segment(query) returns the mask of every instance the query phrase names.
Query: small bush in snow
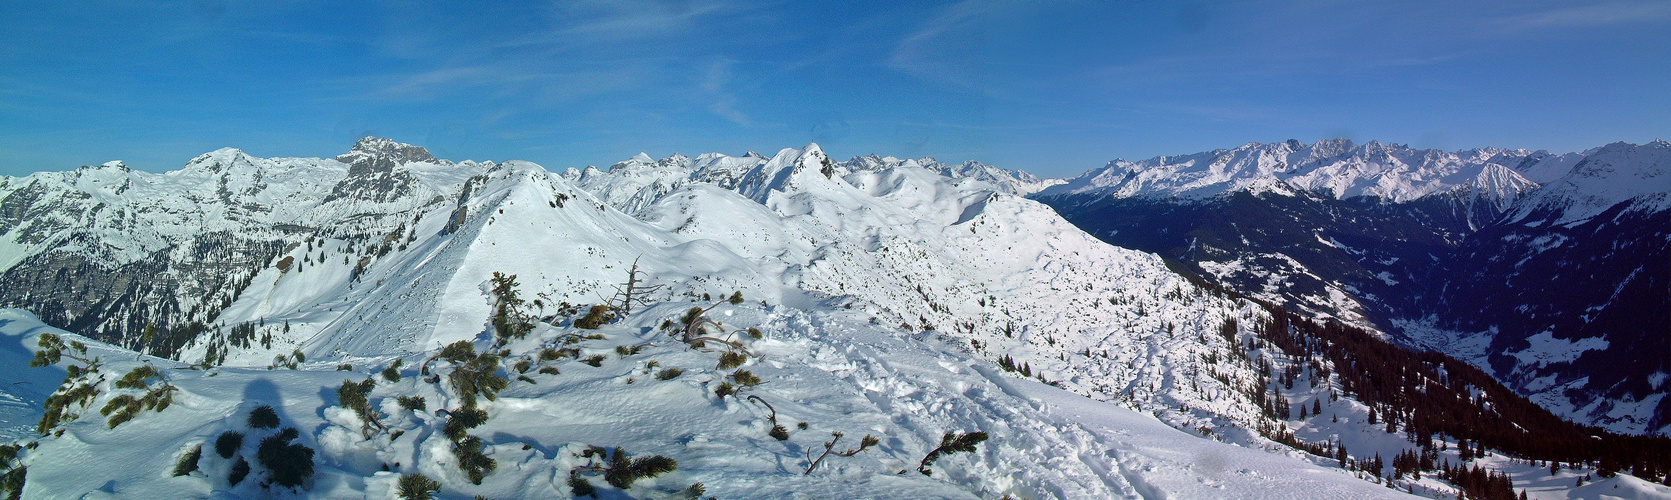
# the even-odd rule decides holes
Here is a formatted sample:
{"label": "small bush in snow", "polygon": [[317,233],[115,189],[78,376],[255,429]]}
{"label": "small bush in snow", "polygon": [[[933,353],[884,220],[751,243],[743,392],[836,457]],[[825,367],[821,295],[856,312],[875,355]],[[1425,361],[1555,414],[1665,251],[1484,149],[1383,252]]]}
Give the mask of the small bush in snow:
{"label": "small bush in snow", "polygon": [[198,470],[198,464],[202,454],[202,446],[201,443],[194,446],[179,457],[176,462],[172,475],[175,476],[182,476],[187,475],[194,471]]}
{"label": "small bush in snow", "polygon": [[391,365],[382,370],[381,374],[384,379],[392,383],[399,382],[401,379],[400,368],[403,362],[401,359],[396,359]]}
{"label": "small bush in snow", "polygon": [[401,396],[397,398],[398,404],[404,409],[414,411],[422,411],[426,410],[426,399],[422,396]]}
{"label": "small bush in snow", "polygon": [[238,450],[241,446],[243,441],[243,434],[233,431],[226,431],[219,435],[215,442],[215,450],[218,455],[226,459],[230,459]]}
{"label": "small bush in snow", "polygon": [[454,444],[453,452],[458,459],[460,468],[468,477],[473,484],[479,485],[485,476],[492,473],[496,468],[496,461],[482,453],[483,443],[479,437],[469,436]]}
{"label": "small bush in snow", "polygon": [[433,498],[432,493],[439,491],[442,485],[438,482],[420,473],[402,475],[399,481],[399,494],[402,499],[409,500],[429,500]]}
{"label": "small bush in snow", "polygon": [[380,421],[377,411],[371,407],[368,397],[374,386],[374,381],[368,378],[358,383],[344,381],[336,392],[341,406],[354,411],[362,421],[362,434],[369,439],[373,434],[373,429],[380,430],[387,430]]}
{"label": "small bush in snow", "polygon": [[584,363],[596,367],[601,367],[601,363],[607,358],[603,355],[594,355],[587,358],[580,360]]}
{"label": "small bush in snow", "polygon": [[509,380],[497,374],[500,357],[492,352],[476,354],[473,345],[468,341],[459,341],[444,348],[440,356],[456,365],[448,377],[454,388],[459,394],[466,408],[475,408],[478,395],[490,401],[495,399],[498,392],[508,386]]}
{"label": "small bush in snow", "polygon": [[929,452],[921,462],[918,471],[925,475],[932,475],[931,465],[943,456],[963,452],[972,453],[976,451],[976,445],[988,439],[988,433],[978,431],[970,433],[947,432],[943,437],[940,446]]}
{"label": "small bush in snow", "polygon": [[248,417],[248,425],[253,428],[262,429],[277,428],[280,424],[280,420],[274,409],[271,406],[263,405],[252,410]]}
{"label": "small bush in snow", "polygon": [[[109,401],[101,410],[101,414],[106,415],[108,419],[108,426],[112,428],[137,416],[140,411],[147,410],[164,411],[172,402],[172,395],[177,389],[167,382],[157,370],[149,365],[141,365],[125,375],[115,383],[115,387],[122,389],[138,389],[148,391],[138,398],[127,394],[118,396]],[[161,384],[152,388],[151,379],[157,379]]]}
{"label": "small bush in snow", "polygon": [[683,374],[683,370],[676,368],[668,368],[659,372],[656,378],[664,381],[673,379],[678,377]]}
{"label": "small bush in snow", "polygon": [[19,453],[24,447],[16,444],[5,444],[0,446],[0,472],[0,492],[5,492],[6,500],[17,500],[21,498],[21,493],[25,486],[27,473],[27,467],[21,464]]}
{"label": "small bush in snow", "polygon": [[582,457],[592,459],[593,464],[570,470],[570,485],[576,496],[588,496],[593,494],[590,484],[576,486],[586,481],[580,475],[586,473],[603,473],[606,481],[613,486],[622,489],[629,489],[634,482],[643,479],[651,478],[677,469],[677,462],[670,458],[658,455],[635,458],[629,458],[628,454],[620,448],[609,450],[593,446],[582,453]]}
{"label": "small bush in snow", "polygon": [[748,370],[738,370],[737,372],[733,373],[731,377],[733,381],[742,386],[755,386],[764,382],[761,379]]}
{"label": "small bush in snow", "polygon": [[568,481],[573,496],[577,498],[582,497],[596,497],[596,488],[586,479],[572,474]]}
{"label": "small bush in snow", "polygon": [[260,442],[257,452],[258,462],[271,473],[270,483],[285,487],[301,487],[313,474],[313,450],[301,444],[290,442],[298,437],[298,431],[292,427],[288,427],[277,434],[266,438]]}
{"label": "small bush in snow", "polygon": [[463,408],[450,413],[447,421],[443,427],[443,434],[455,441],[463,440],[466,436],[466,431],[479,425],[487,420],[488,416],[486,411],[474,408]]}
{"label": "small bush in snow", "polygon": [[230,486],[235,486],[242,482],[251,471],[251,467],[247,461],[243,458],[239,457],[233,466],[229,471],[227,479]]}
{"label": "small bush in snow", "polygon": [[596,329],[613,320],[612,310],[609,306],[601,305],[597,305],[591,307],[587,314],[574,322],[574,326],[578,328],[591,329]]}
{"label": "small bush in snow", "polygon": [[726,370],[740,366],[746,361],[746,357],[738,352],[732,351],[727,351],[719,357],[718,369]]}

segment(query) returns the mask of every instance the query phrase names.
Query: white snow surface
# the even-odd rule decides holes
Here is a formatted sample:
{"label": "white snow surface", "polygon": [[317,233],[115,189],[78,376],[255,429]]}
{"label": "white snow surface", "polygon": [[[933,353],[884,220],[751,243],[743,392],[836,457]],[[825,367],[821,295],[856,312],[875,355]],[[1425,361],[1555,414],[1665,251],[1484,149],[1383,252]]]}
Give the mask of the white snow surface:
{"label": "white snow surface", "polygon": [[[458,471],[435,410],[457,404],[443,384],[426,384],[415,368],[424,357],[408,355],[401,382],[379,382],[371,397],[389,427],[404,433],[363,438],[355,414],[337,406],[332,390],[342,382],[368,378],[399,356],[365,356],[305,364],[299,370],[225,367],[202,371],[151,358],[180,390],[170,408],[108,430],[101,418],[81,418],[25,455],[32,459],[25,497],[142,498],[221,498],[301,495],[259,488],[260,472],[235,487],[222,478],[231,464],[211,449],[216,436],[229,430],[257,437],[272,432],[248,428],[245,415],[257,405],[271,405],[317,454],[306,496],[325,498],[391,498],[399,473],[421,472],[442,482],[445,497],[548,498],[569,496],[568,470],[581,463],[578,453],[589,445],[618,446],[634,454],[659,454],[678,460],[679,470],[618,491],[594,479],[600,490],[664,498],[696,481],[720,498],[988,498],[1011,494],[1034,498],[1374,498],[1403,496],[1335,469],[1189,435],[1127,408],[1094,401],[1033,381],[1009,377],[955,345],[866,323],[852,311],[807,312],[779,306],[735,305],[726,319],[770,332],[750,346],[760,356],[745,367],[766,381],[742,394],[764,399],[793,431],[786,442],[769,438],[766,407],[738,397],[716,398],[711,391],[723,375],[713,369],[714,354],[691,350],[652,328],[654,320],[679,313],[684,304],[672,303],[645,310],[630,321],[600,329],[603,339],[581,343],[583,354],[609,353],[599,368],[571,360],[551,364],[560,374],[534,374],[531,383],[519,380],[484,407],[492,418],[469,433],[483,438],[498,470],[474,486]],[[943,431],[986,431],[995,436],[975,454],[951,455],[937,463],[932,478],[911,471]],[[0,310],[0,340],[8,357],[22,357],[40,332],[78,337],[46,327],[22,310]],[[878,448],[850,458],[836,457],[808,475],[804,455],[835,431],[845,431],[849,447],[862,434],[880,437]],[[198,472],[171,478],[175,456],[196,445],[205,445]],[[95,344],[94,352],[110,359],[106,369],[120,374],[140,362],[114,348]],[[11,370],[1,382],[50,387],[35,371]],[[394,405],[395,395],[423,395],[431,406],[419,412]],[[512,351],[566,332],[544,325]],[[648,361],[686,371],[680,377],[658,381]],[[616,357],[614,346],[645,346],[637,355]],[[337,362],[352,362],[354,370],[333,370]]]}

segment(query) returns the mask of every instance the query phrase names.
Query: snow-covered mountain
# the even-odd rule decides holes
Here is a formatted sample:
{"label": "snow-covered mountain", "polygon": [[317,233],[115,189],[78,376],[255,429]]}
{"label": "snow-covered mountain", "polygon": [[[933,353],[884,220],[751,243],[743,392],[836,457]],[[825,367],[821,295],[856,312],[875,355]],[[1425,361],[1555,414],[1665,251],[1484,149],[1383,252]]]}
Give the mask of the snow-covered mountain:
{"label": "snow-covered mountain", "polygon": [[[1157,252],[1239,291],[1297,309],[1384,331],[1413,346],[1438,349],[1485,367],[1522,392],[1572,418],[1627,432],[1671,431],[1671,387],[1650,382],[1671,371],[1663,317],[1668,295],[1662,276],[1668,272],[1666,199],[1671,183],[1664,175],[1667,143],[1614,144],[1581,153],[1559,154],[1485,148],[1450,153],[1374,143],[1356,146],[1342,139],[1308,145],[1295,141],[1132,162],[1118,161],[1035,195],[1081,227],[1114,244]],[[1547,330],[1558,340],[1537,345],[1559,346],[1590,338],[1599,340],[1549,356],[1534,354],[1527,342]],[[1603,331],[1569,322],[1599,315],[1621,318]],[[1624,286],[1640,293],[1613,293]]]}
{"label": "snow-covered mountain", "polygon": [[[796,158],[784,158],[783,151],[771,158],[752,152],[739,157],[711,153],[692,158],[677,154],[657,161],[642,153],[603,170],[593,167],[565,170],[563,177],[592,192],[613,206],[629,214],[638,214],[653,200],[687,184],[710,184],[726,189],[738,189],[747,174],[759,168],[761,175],[778,172]],[[816,170],[832,175],[903,168],[934,171],[950,179],[970,178],[986,182],[991,189],[1006,194],[1024,196],[1063,182],[1058,179],[1042,179],[1025,171],[1000,169],[971,160],[959,165],[943,165],[933,158],[907,159],[869,155],[855,157],[845,162],[833,162],[817,148],[806,160],[816,162]],[[757,175],[747,193],[757,196],[766,179]]]}
{"label": "snow-covered mountain", "polygon": [[[402,473],[440,479],[443,494],[547,497],[571,494],[592,445],[677,459],[678,473],[642,483],[628,493],[667,496],[698,480],[720,497],[777,497],[816,491],[840,497],[1181,497],[1313,495],[1342,498],[1398,494],[1338,468],[1421,445],[1452,450],[1463,430],[1434,436],[1423,409],[1372,399],[1344,350],[1321,354],[1328,346],[1365,345],[1332,325],[1300,325],[1260,304],[1177,275],[1159,256],[1104,244],[1005,182],[1027,178],[988,168],[869,157],[836,164],[815,145],[764,155],[633,158],[609,168],[553,173],[529,162],[447,162],[413,146],[368,137],[338,159],[257,159],[229,149],[203,156],[177,172],[146,174],[113,166],[0,180],[0,215],[7,223],[6,303],[48,313],[0,313],[8,359],[22,361],[48,324],[77,330],[107,364],[97,376],[75,371],[96,393],[26,452],[30,493],[51,497],[101,491],[112,496],[268,494],[258,481],[233,485],[226,475],[267,431],[244,423],[252,408],[270,404],[315,454],[311,492],[329,496],[386,496]],[[1467,393],[1461,405],[1509,422],[1489,438],[1505,445],[1555,421],[1459,366],[1449,366],[1445,384],[1396,397]],[[112,382],[141,361],[158,367],[157,383],[175,387],[174,404],[119,426],[86,410],[116,404],[127,389]],[[612,302],[631,269],[657,287],[614,324],[581,328],[591,306]],[[977,452],[941,462],[931,477],[909,471],[948,431],[990,433]],[[65,372],[10,371],[8,394],[26,410],[47,399]],[[246,447],[202,452],[197,471],[170,477],[175,457],[230,430],[252,435]],[[687,308],[708,306],[728,336],[697,348],[674,330],[691,321]],[[469,368],[503,375],[508,385],[497,398],[470,404],[455,375]],[[472,448],[448,429],[451,415],[475,407],[488,412]],[[834,451],[857,447],[863,433],[881,438],[867,453],[814,461],[832,431],[847,432]],[[398,360],[397,377],[375,375],[360,409],[332,389],[370,377]],[[1380,481],[1429,495],[1456,493],[1454,485],[1428,477]],[[1505,460],[1482,463],[1528,484],[1541,468]],[[85,472],[74,457],[109,452],[128,466]],[[498,337],[505,307],[529,321],[525,337]],[[499,465],[476,485],[459,467],[482,456]],[[524,306],[505,306],[496,273],[513,275]],[[756,386],[716,357],[733,342]],[[12,436],[28,435],[33,414],[12,409],[5,422]],[[1280,445],[1296,438],[1328,454],[1346,447],[1350,458],[1318,457]],[[449,347],[462,341],[500,356],[467,361]],[[1621,475],[1614,483],[1662,495],[1666,491]],[[1564,480],[1533,491],[1564,495],[1574,488]],[[786,440],[768,435],[773,418],[790,429]],[[404,408],[398,397],[427,397],[425,408]],[[1429,361],[1400,371],[1433,375]],[[174,359],[139,357],[132,348]]]}
{"label": "snow-covered mountain", "polygon": [[1460,191],[1498,205],[1499,209],[1522,193],[1538,186],[1515,168],[1536,169],[1535,165],[1520,165],[1534,153],[1525,150],[1479,149],[1449,153],[1436,150],[1416,150],[1403,145],[1372,142],[1360,145],[1341,139],[1321,141],[1308,145],[1295,140],[1271,144],[1249,143],[1234,149],[1224,149],[1182,156],[1161,156],[1137,162],[1118,160],[1040,193],[1044,197],[1091,195],[1120,197],[1207,198],[1230,192],[1271,193],[1291,196],[1302,192],[1337,199],[1372,196],[1399,204],[1439,193]]}
{"label": "snow-covered mountain", "polygon": [[1432,279],[1424,295],[1435,298],[1425,312],[1401,323],[1411,338],[1484,366],[1543,405],[1561,413],[1626,431],[1671,434],[1671,283],[1671,143],[1659,141],[1643,145],[1615,143],[1590,151],[1565,175],[1517,202],[1495,223],[1467,236],[1447,257],[1444,278]]}
{"label": "snow-covered mountain", "polygon": [[[0,177],[0,303],[30,308],[47,321],[104,340],[136,348],[147,325],[167,331],[202,331],[234,300],[257,271],[273,264],[279,254],[295,254],[295,261],[314,262],[293,250],[314,235],[367,238],[390,233],[410,222],[411,214],[441,207],[463,181],[492,165],[468,162],[457,164],[436,160],[421,149],[368,139],[337,159],[290,158],[260,159],[230,148],[198,156],[181,169],[160,174],[132,170],[117,162],[65,172],[43,172],[20,178]],[[166,353],[190,337],[186,335],[152,339],[148,349]]]}

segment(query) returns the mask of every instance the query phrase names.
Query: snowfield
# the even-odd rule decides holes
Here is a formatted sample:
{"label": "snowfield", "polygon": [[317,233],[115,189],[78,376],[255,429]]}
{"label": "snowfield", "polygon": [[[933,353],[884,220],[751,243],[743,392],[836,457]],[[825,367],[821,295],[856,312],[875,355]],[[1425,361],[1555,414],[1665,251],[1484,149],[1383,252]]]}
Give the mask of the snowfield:
{"label": "snowfield", "polygon": [[[252,407],[271,404],[285,424],[302,430],[300,441],[318,452],[309,496],[329,498],[389,498],[399,472],[420,472],[444,482],[443,495],[530,498],[567,497],[567,470],[578,464],[577,452],[592,444],[677,459],[680,470],[632,486],[631,495],[668,495],[698,481],[718,498],[992,498],[1007,494],[1030,498],[1365,498],[1402,496],[1397,492],[1300,460],[1191,436],[1143,414],[1003,373],[954,344],[868,324],[853,314],[743,305],[728,309],[732,325],[759,325],[767,334],[751,346],[760,356],[744,366],[765,381],[739,394],[763,398],[792,429],[784,442],[768,437],[767,408],[736,395],[718,399],[712,392],[720,377],[713,354],[691,350],[650,325],[661,318],[675,316],[685,304],[666,304],[637,313],[632,320],[597,330],[605,339],[581,342],[583,354],[609,353],[598,368],[573,359],[551,365],[561,372],[515,382],[494,401],[482,404],[492,417],[470,434],[483,437],[499,468],[477,487],[459,473],[435,411],[458,404],[440,384],[425,383],[416,369],[423,357],[407,356],[402,381],[388,384],[375,373],[396,358],[355,358],[353,371],[336,371],[337,360],[307,363],[295,370],[234,367],[190,371],[156,359],[180,390],[172,407],[108,430],[100,418],[83,418],[33,451],[26,497],[133,498],[263,496],[252,480],[230,488],[220,476],[231,465],[207,449],[196,473],[171,478],[175,455],[229,430],[259,435],[243,421]],[[401,437],[362,439],[357,416],[337,406],[334,390],[342,381],[379,380],[372,398]],[[805,473],[807,449],[818,451],[830,431],[880,437],[878,448]],[[945,431],[979,431],[995,435],[973,455],[953,455],[936,463],[933,477],[916,473],[916,464]],[[70,335],[44,326],[20,310],[0,311],[0,329],[11,356],[42,332]],[[401,410],[394,395],[425,395],[430,406],[426,411]],[[109,356],[112,373],[140,363],[112,348],[94,350]],[[543,326],[522,343],[554,338],[569,330]],[[658,380],[646,365],[686,370],[673,380]],[[49,369],[6,371],[6,385]],[[617,358],[614,346],[646,346],[636,354]]]}

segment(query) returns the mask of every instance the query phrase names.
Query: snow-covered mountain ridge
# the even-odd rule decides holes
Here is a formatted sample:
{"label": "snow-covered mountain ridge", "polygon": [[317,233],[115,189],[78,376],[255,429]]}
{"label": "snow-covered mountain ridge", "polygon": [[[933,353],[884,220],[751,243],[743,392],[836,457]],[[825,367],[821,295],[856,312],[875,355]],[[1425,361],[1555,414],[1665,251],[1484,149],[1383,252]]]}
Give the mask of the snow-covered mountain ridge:
{"label": "snow-covered mountain ridge", "polygon": [[1296,140],[1269,144],[1249,143],[1239,147],[1180,156],[1161,156],[1136,162],[1118,160],[1039,193],[1041,197],[1097,195],[1118,197],[1207,198],[1232,192],[1292,194],[1306,193],[1337,199],[1368,196],[1400,204],[1439,193],[1457,193],[1496,204],[1499,209],[1540,184],[1527,176],[1531,172],[1543,173],[1571,160],[1570,155],[1551,155],[1541,152],[1488,148],[1449,152],[1413,149],[1399,144],[1385,144],[1374,141],[1360,145],[1344,139],[1321,141],[1308,145]]}
{"label": "snow-covered mountain ridge", "polygon": [[[556,174],[528,162],[483,163],[438,161],[408,146],[369,139],[339,160],[294,160],[321,168],[304,199],[318,207],[359,206],[366,211],[269,220],[252,217],[214,219],[228,233],[267,237],[190,243],[194,248],[121,264],[43,265],[87,256],[74,246],[32,254],[5,274],[14,283],[64,273],[134,274],[150,262],[178,275],[203,276],[205,263],[223,264],[233,278],[197,329],[161,322],[155,337],[114,335],[113,340],[184,362],[153,360],[179,388],[177,408],[112,429],[89,411],[29,454],[40,494],[103,492],[118,496],[170,490],[258,497],[269,490],[222,480],[231,463],[204,452],[204,472],[166,479],[165,464],[138,454],[172,454],[229,429],[259,435],[241,423],[252,405],[281,404],[285,420],[304,430],[297,441],[319,451],[313,492],[338,496],[385,495],[401,472],[441,478],[445,495],[564,496],[587,444],[676,457],[683,473],[666,479],[675,489],[698,479],[720,496],[787,496],[797,492],[833,491],[838,496],[997,497],[1273,496],[1296,490],[1343,498],[1396,493],[1268,440],[1291,430],[1317,446],[1348,445],[1354,465],[1407,448],[1407,432],[1363,424],[1370,415],[1398,413],[1345,395],[1337,364],[1261,340],[1274,319],[1267,308],[1191,283],[1155,255],[1109,246],[1061,219],[1052,209],[977,178],[952,176],[916,162],[856,168],[830,162],[816,144],[767,157],[712,155],[700,170],[678,156],[660,163],[639,157],[630,168]],[[493,418],[473,434],[501,468],[477,486],[459,472],[460,451],[438,433],[461,401],[455,386],[421,377],[439,348],[463,341],[494,348],[494,273],[515,274],[529,316],[543,319],[492,368],[512,381],[501,398],[481,405]],[[666,330],[692,305],[707,306],[736,292],[744,298],[712,312],[730,328],[759,328],[745,367],[766,383],[744,391],[813,426],[785,442],[770,437],[758,404],[718,389],[736,376],[714,367],[715,348],[694,349]],[[402,382],[377,383],[369,397],[393,433],[360,438],[361,421],[329,395],[333,385],[370,376],[399,358],[406,361]],[[591,332],[575,324],[588,305],[605,303],[632,267],[663,288],[619,322]],[[947,431],[979,429],[995,436],[975,456],[950,462],[935,477],[898,476]],[[803,475],[829,430],[883,437],[872,452]],[[135,466],[79,476],[60,457],[92,452],[141,434],[146,446],[129,446]],[[223,152],[226,159],[206,162],[214,182],[250,191],[227,174],[248,163],[260,179],[274,162]],[[6,329],[23,359],[35,334],[53,331],[21,313],[8,313]],[[71,303],[87,290],[43,279],[17,295]],[[16,227],[34,227],[63,213],[36,199]],[[1279,452],[1256,458],[1163,427]],[[1443,481],[1403,478],[1396,483],[1431,495],[1455,490]],[[247,264],[224,264],[234,247],[262,244]],[[113,360],[112,373],[128,370],[133,353],[101,345]],[[280,211],[254,198],[227,213],[264,214]],[[434,410],[403,410],[397,396],[428,396]],[[577,351],[547,360],[539,347],[568,345]],[[1107,402],[1152,413],[1165,424],[1113,408]],[[659,381],[658,367],[681,367],[687,374]],[[105,380],[99,405],[118,391]],[[80,238],[97,244],[99,232],[82,229]],[[1077,396],[1029,383],[1043,379]],[[1288,466],[1318,474],[1272,473]],[[1321,410],[1295,416],[1289,405]],[[157,210],[131,199],[131,211]],[[375,206],[412,207],[379,214]],[[519,369],[515,358],[542,363]]]}
{"label": "snow-covered mountain ridge", "polygon": [[[1671,144],[1661,140],[1643,144],[1614,143],[1579,153],[1557,154],[1488,148],[1448,153],[1372,143],[1356,147],[1345,141],[1259,145],[1134,163],[1118,161],[1035,195],[1079,226],[1113,244],[1157,252],[1238,291],[1315,315],[1333,317],[1387,333],[1411,346],[1442,351],[1484,367],[1528,396],[1574,419],[1630,433],[1665,433],[1671,426],[1671,387],[1649,382],[1670,371],[1671,348],[1663,329],[1671,302],[1667,210],[1671,193]],[[1540,351],[1568,344],[1593,347],[1559,354]],[[1559,342],[1534,342],[1542,334]]]}

